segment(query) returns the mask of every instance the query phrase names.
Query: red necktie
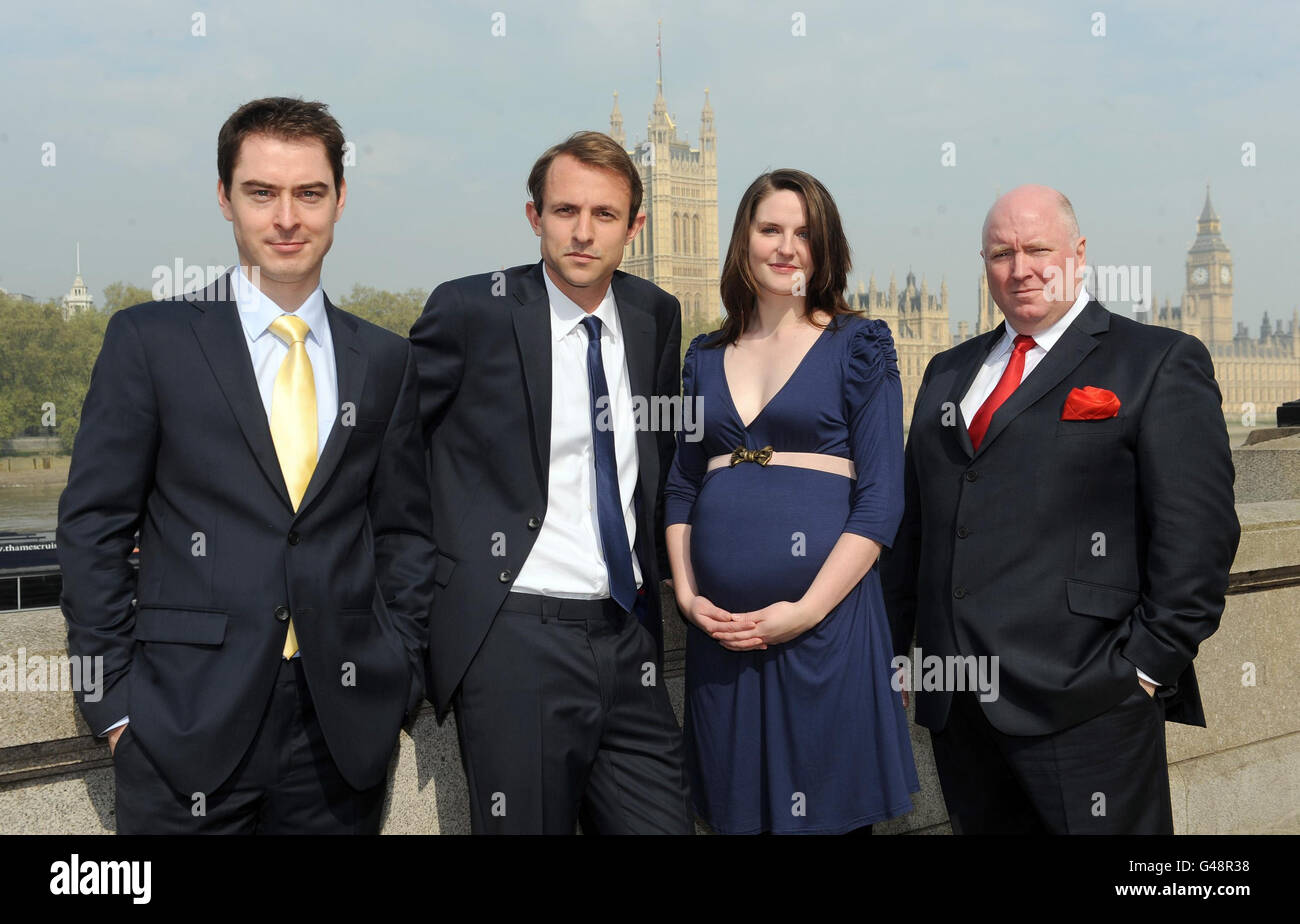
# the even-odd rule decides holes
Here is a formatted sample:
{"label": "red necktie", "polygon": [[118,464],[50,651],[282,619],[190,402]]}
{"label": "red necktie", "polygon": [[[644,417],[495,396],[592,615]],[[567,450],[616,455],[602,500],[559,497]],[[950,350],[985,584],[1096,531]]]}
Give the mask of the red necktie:
{"label": "red necktie", "polygon": [[992,417],[997,410],[1019,385],[1023,375],[1025,353],[1036,345],[1034,339],[1027,335],[1019,335],[1014,338],[1014,347],[1005,370],[993,391],[980,407],[969,424],[968,429],[973,449],[978,449],[988,429]]}

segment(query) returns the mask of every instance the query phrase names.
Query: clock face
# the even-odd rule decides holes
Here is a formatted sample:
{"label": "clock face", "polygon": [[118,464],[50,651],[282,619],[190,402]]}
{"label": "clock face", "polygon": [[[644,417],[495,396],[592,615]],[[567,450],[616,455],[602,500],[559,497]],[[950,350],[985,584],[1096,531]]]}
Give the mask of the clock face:
{"label": "clock face", "polygon": [[1228,266],[1225,265],[1220,267],[1220,278],[1222,283],[1225,284],[1229,283],[1231,279],[1231,272]]}
{"label": "clock face", "polygon": [[1193,284],[1202,285],[1208,281],[1209,275],[1208,271],[1206,267],[1201,266],[1195,268],[1192,272],[1191,277]]}

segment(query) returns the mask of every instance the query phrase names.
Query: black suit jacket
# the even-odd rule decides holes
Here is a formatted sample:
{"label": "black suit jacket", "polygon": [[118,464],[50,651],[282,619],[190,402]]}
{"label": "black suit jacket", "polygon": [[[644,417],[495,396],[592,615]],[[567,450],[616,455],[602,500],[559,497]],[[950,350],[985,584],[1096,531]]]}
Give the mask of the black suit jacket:
{"label": "black suit jacket", "polygon": [[[445,716],[457,687],[535,542],[547,511],[552,395],[550,310],[542,263],[448,281],[434,290],[410,334],[419,371],[421,412],[429,448],[434,538],[437,549],[436,584],[429,634],[428,691],[440,717]],[[625,346],[625,356],[632,396],[680,396],[680,308],[677,299],[643,279],[616,270],[612,285]],[[652,624],[660,624],[658,580],[667,558],[662,549],[662,490],[674,448],[673,432],[638,429],[636,442],[638,459],[636,553]],[[505,555],[493,555],[497,533],[503,534]]]}
{"label": "black suit jacket", "polygon": [[[1097,715],[1134,692],[1136,666],[1160,682],[1167,720],[1205,725],[1192,661],[1200,643],[1217,629],[1240,531],[1233,504],[1234,470],[1209,351],[1193,336],[1124,319],[1093,300],[995,414],[978,452],[974,452],[958,406],[983,360],[1003,335],[1003,325],[935,356],[927,367],[916,403],[906,450],[904,519],[895,544],[881,564],[896,654],[908,654],[913,632],[923,655],[999,656],[1000,696],[982,707],[993,726],[1012,735],[1051,733]],[[1110,389],[1122,402],[1117,417],[1101,420],[1062,420],[1068,392],[1086,386]],[[938,731],[946,724],[952,691],[915,691],[917,723]]]}
{"label": "black suit jacket", "polygon": [[[343,776],[353,787],[366,788],[382,782],[404,714],[422,699],[422,651],[432,590],[432,547],[414,364],[406,341],[324,302],[335,350],[340,411],[296,515],[291,507],[233,297],[227,276],[192,300],[175,299],[136,305],[111,317],[86,398],[67,487],[60,500],[57,539],[70,655],[103,657],[106,689],[99,703],[77,698],[94,733],[129,714],[132,734],[176,790],[211,793],[231,774],[251,742],[272,691],[291,613],[311,694],[330,753]],[[137,528],[141,552],[138,579],[128,561]]]}

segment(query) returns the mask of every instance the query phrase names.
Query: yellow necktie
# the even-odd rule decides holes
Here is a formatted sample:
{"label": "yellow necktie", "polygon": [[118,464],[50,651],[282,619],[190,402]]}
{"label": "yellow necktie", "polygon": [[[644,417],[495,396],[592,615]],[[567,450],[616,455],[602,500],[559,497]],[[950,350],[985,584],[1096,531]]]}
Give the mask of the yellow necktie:
{"label": "yellow necktie", "polygon": [[[296,512],[312,476],[317,460],[317,410],[313,369],[304,344],[310,328],[302,319],[292,315],[282,315],[269,325],[269,330],[290,348],[278,371],[274,386],[271,409],[270,427],[273,441],[293,507]],[[291,618],[283,651],[284,659],[290,658],[299,650],[296,634]]]}

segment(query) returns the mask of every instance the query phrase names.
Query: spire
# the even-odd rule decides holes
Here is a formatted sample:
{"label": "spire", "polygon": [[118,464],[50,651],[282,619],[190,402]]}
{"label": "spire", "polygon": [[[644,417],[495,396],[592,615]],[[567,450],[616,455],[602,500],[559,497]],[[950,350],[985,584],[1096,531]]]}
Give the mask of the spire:
{"label": "spire", "polygon": [[658,69],[657,86],[660,96],[662,93],[662,18],[658,22],[658,30],[656,46],[658,63]]}
{"label": "spire", "polygon": [[663,92],[662,69],[662,20],[660,20],[659,35],[656,46],[659,60],[658,67],[658,76],[656,84],[656,94],[647,128],[647,139],[653,143],[665,143],[675,138],[676,134],[674,122],[668,113],[666,102]]}
{"label": "spire", "polygon": [[623,128],[623,118],[618,103],[618,98],[619,94],[615,90],[613,108],[610,114],[610,135],[621,147],[625,147],[625,134]]}
{"label": "spire", "polygon": [[1219,219],[1211,203],[1210,190],[1210,185],[1207,180],[1206,189],[1206,195],[1203,209],[1198,220],[1201,223],[1218,222]]}
{"label": "spire", "polygon": [[705,98],[700,120],[700,150],[706,162],[710,164],[715,163],[712,159],[716,153],[716,133],[714,123],[714,113],[710,104],[709,95],[709,90],[706,86],[704,93]]}
{"label": "spire", "polygon": [[1211,202],[1209,185],[1207,181],[1205,203],[1197,222],[1197,234],[1189,253],[1198,253],[1211,252],[1227,254],[1228,249],[1221,236],[1220,220]]}
{"label": "spire", "polygon": [[80,262],[79,241],[76,245],[76,274],[71,289],[62,299],[62,313],[65,321],[76,313],[90,309],[93,305],[93,297],[86,287],[80,271]]}
{"label": "spire", "polygon": [[73,286],[73,293],[81,292],[84,294],[85,288],[80,268],[80,258],[79,241],[76,244],[76,271]]}

